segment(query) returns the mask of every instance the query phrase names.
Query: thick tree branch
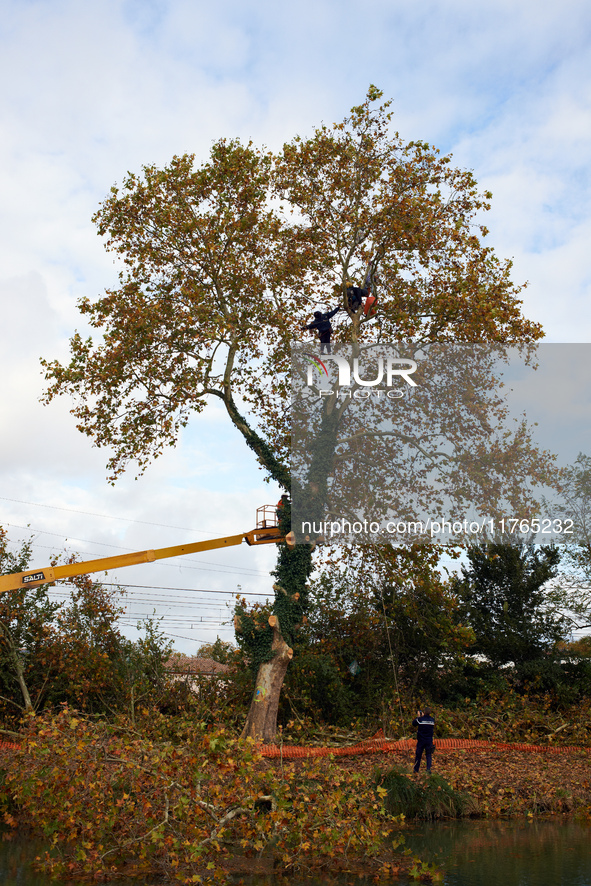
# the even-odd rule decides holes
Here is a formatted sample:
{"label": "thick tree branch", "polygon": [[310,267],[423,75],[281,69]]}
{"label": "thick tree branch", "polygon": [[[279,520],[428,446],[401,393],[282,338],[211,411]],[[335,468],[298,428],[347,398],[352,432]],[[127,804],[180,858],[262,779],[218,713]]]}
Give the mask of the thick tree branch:
{"label": "thick tree branch", "polygon": [[229,350],[224,377],[224,385],[223,400],[228,414],[234,425],[240,432],[248,445],[255,453],[259,461],[269,472],[272,478],[288,493],[291,487],[291,475],[289,471],[276,457],[268,443],[252,429],[246,420],[240,413],[235,403],[232,395],[231,380],[236,348],[234,347]]}

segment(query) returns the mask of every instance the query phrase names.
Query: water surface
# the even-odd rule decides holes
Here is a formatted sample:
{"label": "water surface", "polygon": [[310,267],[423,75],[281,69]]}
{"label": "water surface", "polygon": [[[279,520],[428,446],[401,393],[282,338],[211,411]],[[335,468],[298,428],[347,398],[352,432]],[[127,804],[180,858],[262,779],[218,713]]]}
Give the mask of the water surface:
{"label": "water surface", "polygon": [[591,827],[574,821],[560,818],[551,820],[461,821],[431,823],[409,828],[405,836],[406,846],[424,860],[440,865],[445,872],[444,886],[591,886]]}
{"label": "water surface", "polygon": [[[409,826],[405,831],[405,844],[412,854],[443,869],[445,886],[591,886],[591,827],[568,819],[557,818],[550,820],[531,820],[442,822]],[[43,851],[43,843],[19,837],[9,842],[0,840],[0,886],[48,886],[48,876],[34,872],[32,865],[34,858]],[[362,884],[359,879],[344,875],[333,878],[320,876],[312,878],[289,877],[289,886],[324,886],[329,878],[333,884]],[[245,886],[277,886],[277,878],[267,875],[252,875],[244,878]],[[157,886],[157,879],[138,880],[119,878],[114,881],[118,886]],[[63,886],[80,886],[81,880],[60,881]],[[417,881],[395,881],[398,886],[416,885]]]}

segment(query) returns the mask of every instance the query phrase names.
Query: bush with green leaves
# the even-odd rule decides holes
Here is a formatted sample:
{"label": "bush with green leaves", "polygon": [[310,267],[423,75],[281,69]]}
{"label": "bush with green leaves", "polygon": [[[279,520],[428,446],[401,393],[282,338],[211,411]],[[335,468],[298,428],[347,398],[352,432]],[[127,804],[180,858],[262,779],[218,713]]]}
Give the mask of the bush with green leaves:
{"label": "bush with green leaves", "polygon": [[[124,710],[134,719],[134,707],[141,701],[153,703],[164,695],[166,688],[165,663],[171,652],[171,643],[165,639],[155,622],[148,619],[140,626],[143,634],[135,643],[127,639],[120,630],[118,622],[121,612],[119,589],[109,590],[88,576],[71,579],[71,596],[69,601],[60,604],[49,599],[48,585],[7,592],[0,596],[0,719],[9,725],[17,723],[26,710],[40,710],[66,702],[89,712],[116,713]],[[5,573],[24,571],[29,567],[31,545],[26,542],[16,554],[9,551],[6,534],[0,526],[0,572]]]}
{"label": "bush with green leaves", "polygon": [[374,778],[376,789],[384,798],[386,808],[392,815],[404,815],[406,819],[418,818],[422,819],[455,818],[473,814],[479,810],[476,801],[468,795],[456,791],[440,774],[432,773],[416,778],[408,771],[394,766],[389,772],[376,774]]}
{"label": "bush with green leaves", "polygon": [[568,599],[562,595],[559,600],[551,589],[551,580],[556,578],[561,555],[555,546],[537,546],[531,543],[509,541],[502,539],[472,546],[467,553],[468,563],[462,566],[461,575],[454,583],[454,590],[460,598],[465,616],[474,632],[475,638],[471,652],[484,655],[493,666],[498,667],[510,663],[517,665],[539,659],[554,651],[560,642],[570,637],[571,623],[565,611],[568,607]]}
{"label": "bush with green leaves", "polygon": [[347,684],[331,656],[312,650],[301,651],[288,672],[285,682],[280,716],[282,720],[290,719],[294,707],[300,715],[311,716],[317,721],[333,725],[349,724],[359,711],[355,694]]}

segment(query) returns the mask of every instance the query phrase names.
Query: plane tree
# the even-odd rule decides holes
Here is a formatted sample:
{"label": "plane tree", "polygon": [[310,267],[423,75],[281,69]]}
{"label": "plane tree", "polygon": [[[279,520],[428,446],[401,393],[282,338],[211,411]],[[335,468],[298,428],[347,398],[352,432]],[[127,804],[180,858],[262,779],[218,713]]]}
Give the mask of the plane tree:
{"label": "plane tree", "polygon": [[[44,361],[48,383],[46,402],[63,393],[75,399],[72,410],[80,430],[113,452],[108,464],[112,481],[134,461],[141,471],[168,446],[174,446],[183,427],[213,401],[221,404],[266,474],[289,495],[292,487],[288,398],[290,345],[302,338],[302,329],[319,303],[342,307],[334,338],[357,349],[380,338],[534,343],[542,334],[540,326],[522,317],[519,290],[510,280],[511,262],[501,260],[482,242],[488,231],[476,218],[489,207],[490,193],[481,194],[471,172],[453,167],[452,160],[421,140],[405,143],[393,129],[388,103],[380,104],[381,92],[370,86],[366,100],[335,126],[321,125],[309,137],[297,136],[275,154],[235,140],[216,141],[206,162],[198,164],[193,155],[176,156],[162,169],[150,164],[112,188],[94,217],[100,234],[121,262],[119,285],[95,300],[81,299],[79,309],[98,337],[72,336],[70,362]],[[270,741],[274,738],[279,693],[305,614],[313,545],[278,546],[273,614],[260,620],[237,612],[236,631],[248,642],[252,660],[259,666],[253,701],[244,734]],[[347,286],[362,284],[369,264],[380,307],[374,317],[348,306]],[[328,404],[322,425],[329,453],[335,451],[340,413]],[[324,465],[324,481],[306,485],[315,509],[322,509],[330,465]],[[290,528],[290,501],[281,510],[281,527]]]}

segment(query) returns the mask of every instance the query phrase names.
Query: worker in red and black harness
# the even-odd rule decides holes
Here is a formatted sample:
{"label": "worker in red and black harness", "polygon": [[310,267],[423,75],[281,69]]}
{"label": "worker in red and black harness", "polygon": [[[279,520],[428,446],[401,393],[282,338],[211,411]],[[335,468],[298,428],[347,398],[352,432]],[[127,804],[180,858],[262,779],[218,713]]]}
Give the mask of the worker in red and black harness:
{"label": "worker in red and black harness", "polygon": [[372,316],[375,312],[375,307],[376,297],[372,295],[373,277],[373,264],[376,259],[372,259],[368,264],[362,288],[351,285],[350,283],[347,287],[347,299],[349,310],[355,314],[360,313],[362,309],[366,316]]}
{"label": "worker in red and black harness", "polygon": [[435,720],[432,715],[429,707],[425,707],[424,711],[418,711],[417,716],[412,723],[413,728],[417,728],[417,741],[414,768],[415,773],[419,772],[423,751],[425,751],[427,772],[431,772],[432,754],[434,749],[433,740],[435,724]]}
{"label": "worker in red and black harness", "polygon": [[277,504],[276,509],[276,522],[281,534],[284,538],[291,534],[291,502],[289,496],[284,493]]}

